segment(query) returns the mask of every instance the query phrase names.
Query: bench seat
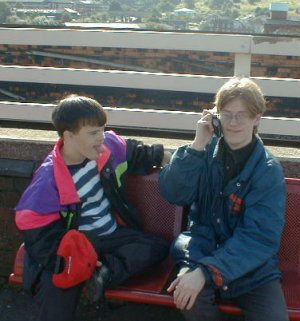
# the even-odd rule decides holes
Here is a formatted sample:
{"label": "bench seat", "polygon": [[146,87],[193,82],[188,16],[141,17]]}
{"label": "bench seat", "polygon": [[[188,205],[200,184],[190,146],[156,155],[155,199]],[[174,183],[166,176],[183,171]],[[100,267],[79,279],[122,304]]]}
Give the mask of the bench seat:
{"label": "bench seat", "polygon": [[[128,182],[128,196],[142,214],[144,219],[146,231],[163,237],[170,242],[181,232],[185,225],[185,211],[182,207],[169,204],[166,200],[161,197],[158,186],[158,171],[146,176],[135,176],[131,175]],[[287,303],[290,320],[300,320],[300,244],[299,240],[300,234],[300,179],[286,178],[288,190],[288,197],[286,213],[286,222],[279,255],[280,263],[280,267],[283,273],[283,290]],[[117,289],[110,290],[106,290],[106,297],[112,299],[117,299],[140,303],[154,304],[172,307],[175,306],[171,295],[165,291],[171,280],[176,274],[174,264],[169,257],[165,261],[154,267],[148,269],[144,273],[133,278]],[[9,281],[10,284],[22,284],[23,280],[23,264],[25,252],[24,246],[21,245],[16,255],[13,272],[10,276]],[[242,315],[242,310],[230,302],[220,302],[219,307],[222,313],[237,315]]]}

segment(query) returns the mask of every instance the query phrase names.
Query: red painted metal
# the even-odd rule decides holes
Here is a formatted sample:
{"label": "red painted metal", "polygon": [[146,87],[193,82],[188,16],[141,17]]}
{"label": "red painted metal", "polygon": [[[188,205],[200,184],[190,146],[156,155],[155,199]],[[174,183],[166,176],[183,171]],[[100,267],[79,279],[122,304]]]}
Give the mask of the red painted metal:
{"label": "red painted metal", "polygon": [[[288,308],[291,321],[300,321],[300,244],[299,240],[300,230],[300,179],[290,178],[286,178],[288,190],[288,197],[286,215],[286,225],[284,231],[279,255],[280,265],[283,275],[283,282],[282,284]],[[156,172],[147,176],[131,176],[128,183],[129,193],[129,197],[133,203],[137,206],[143,215],[146,231],[165,237],[170,242],[179,234],[182,228],[183,220],[183,208],[170,204],[160,196],[158,186],[158,173]],[[112,299],[117,299],[141,303],[155,304],[172,307],[175,306],[171,295],[166,292],[166,288],[175,272],[173,261],[169,258],[159,265],[147,270],[142,274],[130,280],[121,287],[117,289],[106,291],[106,297]],[[9,281],[12,284],[22,284],[23,280],[23,264],[25,252],[24,246],[21,245],[16,255],[13,272],[10,276]],[[230,302],[222,302],[218,305],[223,313],[237,315],[242,314],[242,310]]]}

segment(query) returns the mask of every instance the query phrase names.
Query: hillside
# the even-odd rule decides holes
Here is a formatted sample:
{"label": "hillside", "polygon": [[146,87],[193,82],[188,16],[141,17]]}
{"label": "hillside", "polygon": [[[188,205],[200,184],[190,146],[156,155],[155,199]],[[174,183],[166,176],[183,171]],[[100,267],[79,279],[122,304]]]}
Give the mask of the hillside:
{"label": "hillside", "polygon": [[[207,31],[241,32],[262,33],[264,23],[270,16],[269,7],[271,3],[279,2],[280,0],[169,0],[102,0],[84,1],[76,0],[71,3],[66,0],[38,1],[35,6],[30,2],[23,0],[5,0],[0,2],[0,24],[37,25],[61,25],[68,22],[105,24],[110,23],[132,24],[132,28],[192,30]],[[300,20],[300,5],[299,0],[284,0],[288,5],[288,19]]]}

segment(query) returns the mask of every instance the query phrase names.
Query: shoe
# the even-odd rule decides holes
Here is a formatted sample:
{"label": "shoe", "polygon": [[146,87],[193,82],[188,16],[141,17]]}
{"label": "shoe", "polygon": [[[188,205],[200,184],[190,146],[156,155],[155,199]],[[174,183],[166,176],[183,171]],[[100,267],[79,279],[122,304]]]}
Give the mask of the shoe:
{"label": "shoe", "polygon": [[105,294],[104,296],[105,289],[110,280],[110,274],[111,274],[109,270],[104,264],[101,268],[97,268],[90,279],[86,282],[87,293],[87,298],[88,298],[90,302],[94,303],[95,302],[103,302],[105,299]]}

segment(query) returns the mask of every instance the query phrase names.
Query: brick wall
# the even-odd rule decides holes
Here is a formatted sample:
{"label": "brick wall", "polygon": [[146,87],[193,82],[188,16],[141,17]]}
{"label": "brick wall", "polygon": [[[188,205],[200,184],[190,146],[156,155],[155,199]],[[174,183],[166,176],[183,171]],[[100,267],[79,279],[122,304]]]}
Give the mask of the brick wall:
{"label": "brick wall", "polygon": [[[142,49],[132,48],[103,48],[68,46],[64,47],[20,45],[10,45],[0,44],[1,63],[5,65],[14,65],[70,68],[147,71],[156,72],[218,76],[231,76],[234,72],[234,54],[230,53],[177,50]],[[85,86],[7,82],[0,82],[1,88],[9,91],[24,98],[28,102],[52,103],[68,93],[76,93],[90,96],[101,102],[105,106],[113,106],[133,108],[152,108],[201,112],[203,108],[210,108],[214,99],[213,95],[197,93],[150,90],[143,90],[128,88],[116,88]],[[253,54],[251,64],[251,76],[258,77],[283,77],[300,79],[300,57],[294,56],[260,55]],[[267,116],[300,117],[300,98],[267,97],[268,104]],[[47,53],[57,55],[57,57],[44,57]],[[8,98],[3,95],[3,99]]]}
{"label": "brick wall", "polygon": [[[234,55],[230,53],[212,52],[199,52],[183,50],[167,50],[149,49],[127,48],[101,48],[70,46],[66,47],[44,46],[6,45],[0,45],[0,53],[3,58],[2,63],[6,65],[13,65],[53,67],[80,68],[105,69],[132,70],[136,70],[143,71],[147,70],[161,72],[215,75],[233,75]],[[68,57],[45,57],[40,55],[41,53],[46,54],[68,55]],[[87,59],[91,61],[80,61],[80,58]],[[110,64],[116,64],[116,66]]]}
{"label": "brick wall", "polygon": [[21,195],[31,180],[33,173],[40,163],[51,149],[52,143],[45,143],[37,141],[25,141],[6,139],[1,139],[0,142],[0,213],[0,284],[6,281],[13,268],[14,257],[17,249],[22,241],[22,238],[14,223],[14,209]]}
{"label": "brick wall", "polygon": [[[234,65],[234,56],[232,53],[191,51],[185,50],[168,50],[148,49],[126,48],[108,48],[76,47],[68,46],[64,47],[46,46],[12,45],[6,45],[2,44],[0,47],[0,53],[3,58],[2,64],[8,65],[41,66],[79,68],[132,70],[133,65],[136,70],[144,71],[146,68],[157,72],[199,74],[223,76],[233,75]],[[252,56],[252,67],[251,65],[252,76],[270,76],[277,77],[300,78],[300,57],[292,56],[262,55],[256,54]],[[39,55],[39,53],[68,55],[70,58],[56,57],[46,57]],[[90,62],[77,60],[77,58],[91,59]],[[110,66],[109,63],[119,64],[119,66]],[[107,61],[107,65],[102,63]]]}
{"label": "brick wall", "polygon": [[[22,193],[30,181],[33,173],[43,159],[52,148],[54,142],[29,141],[25,141],[17,139],[0,139],[0,218],[0,281],[6,281],[13,268],[14,257],[17,249],[22,241],[22,237],[14,225],[14,209]],[[286,177],[300,177],[300,162],[286,159],[281,162],[284,167]]]}
{"label": "brick wall", "polygon": [[0,278],[6,278],[12,272],[12,268],[14,259],[14,254],[22,241],[21,235],[19,233],[16,229],[14,223],[14,208],[22,192],[27,185],[31,180],[17,177],[0,176]]}

